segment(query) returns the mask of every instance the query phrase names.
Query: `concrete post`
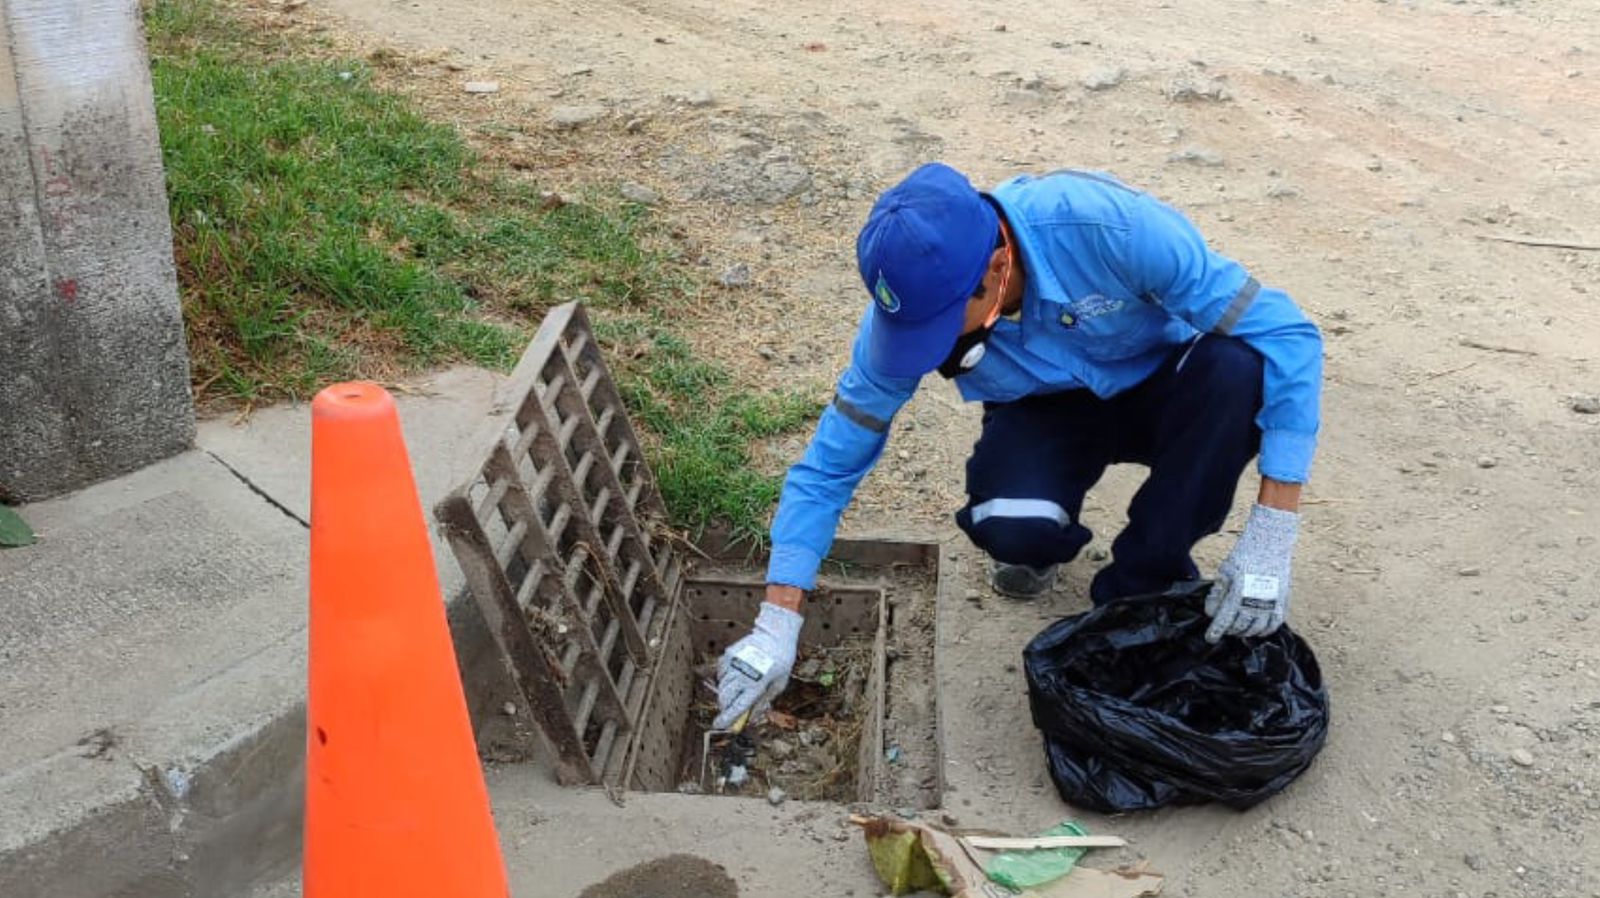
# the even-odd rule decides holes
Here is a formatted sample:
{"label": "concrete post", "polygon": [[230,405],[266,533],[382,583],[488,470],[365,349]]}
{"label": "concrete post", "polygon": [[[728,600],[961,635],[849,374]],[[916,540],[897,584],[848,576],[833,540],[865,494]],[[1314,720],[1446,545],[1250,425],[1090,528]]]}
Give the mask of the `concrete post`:
{"label": "concrete post", "polygon": [[193,442],[195,424],[150,77],[137,0],[0,0],[0,500],[14,502],[40,499],[131,470],[183,450]]}

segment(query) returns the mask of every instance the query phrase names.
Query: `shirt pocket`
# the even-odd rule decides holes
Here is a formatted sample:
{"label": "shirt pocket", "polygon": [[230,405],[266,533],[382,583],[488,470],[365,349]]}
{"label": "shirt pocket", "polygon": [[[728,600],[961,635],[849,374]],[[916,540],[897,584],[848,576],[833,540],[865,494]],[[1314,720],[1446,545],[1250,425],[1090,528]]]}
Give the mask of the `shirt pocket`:
{"label": "shirt pocket", "polygon": [[1050,327],[1085,358],[1097,361],[1114,361],[1142,355],[1158,342],[1170,317],[1165,311],[1136,297],[1092,293],[1065,303],[1049,302]]}

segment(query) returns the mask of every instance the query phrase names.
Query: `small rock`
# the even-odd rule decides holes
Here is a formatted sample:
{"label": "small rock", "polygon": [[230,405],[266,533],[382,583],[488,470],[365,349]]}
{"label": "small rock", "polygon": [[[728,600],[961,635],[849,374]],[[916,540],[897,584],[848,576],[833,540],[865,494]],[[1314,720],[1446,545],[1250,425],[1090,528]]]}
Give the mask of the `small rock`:
{"label": "small rock", "polygon": [[602,106],[591,104],[569,105],[555,107],[550,114],[550,123],[559,129],[572,129],[595,121],[604,116],[606,110]]}
{"label": "small rock", "polygon": [[638,133],[643,130],[645,124],[645,120],[641,118],[632,118],[627,121],[624,127],[626,132],[634,134]]}
{"label": "small rock", "polygon": [[993,30],[997,32],[1005,32],[1008,30],[1007,25],[1002,23],[997,25],[993,26]]}
{"label": "small rock", "polygon": [[783,804],[787,797],[786,792],[780,788],[776,787],[772,787],[769,791],[767,797],[769,804],[775,807]]}
{"label": "small rock", "polygon": [[770,361],[774,360],[776,357],[776,352],[772,348],[765,346],[760,346],[757,350],[758,355],[765,360]]}
{"label": "small rock", "polygon": [[1523,767],[1531,767],[1534,763],[1534,758],[1531,752],[1526,749],[1519,748],[1514,750],[1510,753],[1511,760],[1516,764]]}
{"label": "small rock", "polygon": [[1493,456],[1484,455],[1478,457],[1476,463],[1479,468],[1488,469],[1496,467],[1498,462]]}
{"label": "small rock", "polygon": [[539,208],[544,212],[574,204],[576,200],[568,195],[555,191],[541,191],[540,196]]}
{"label": "small rock", "polygon": [[1188,163],[1208,167],[1218,167],[1225,164],[1225,158],[1214,152],[1200,148],[1190,147],[1178,152],[1171,153],[1166,160],[1170,163]]}
{"label": "small rock", "polygon": [[1266,193],[1267,197],[1273,199],[1286,199],[1300,196],[1300,190],[1289,185],[1280,183],[1269,187]]}
{"label": "small rock", "polygon": [[1441,734],[1441,740],[1448,744],[1457,744],[1457,736],[1452,732],[1446,731]]}
{"label": "small rock", "polygon": [[712,106],[715,102],[715,97],[711,90],[707,89],[699,89],[687,95],[684,99],[685,103],[690,106],[696,108],[702,108]]}
{"label": "small rock", "polygon": [[742,765],[733,765],[728,770],[726,778],[726,784],[731,787],[736,788],[741,787],[749,778],[748,769]]}
{"label": "small rock", "polygon": [[737,289],[750,286],[753,281],[753,275],[748,263],[739,263],[729,267],[722,272],[718,279],[719,284],[726,288]]}
{"label": "small rock", "polygon": [[1367,162],[1366,169],[1370,172],[1381,172],[1384,167],[1381,160],[1374,159]]}
{"label": "small rock", "polygon": [[1473,577],[1477,577],[1481,575],[1481,569],[1477,567],[1463,567],[1457,571],[1458,576],[1470,578]]}
{"label": "small rock", "polygon": [[844,842],[849,840],[850,836],[850,831],[841,829],[835,832],[832,838],[837,842]]}
{"label": "small rock", "polygon": [[1174,102],[1191,102],[1202,101],[1221,102],[1230,100],[1232,96],[1220,79],[1202,83],[1187,77],[1180,77],[1167,84],[1164,92],[1168,99]]}
{"label": "small rock", "polygon": [[580,65],[563,70],[560,73],[562,77],[574,77],[592,74],[595,69],[589,65]]}
{"label": "small rock", "polygon": [[517,707],[515,703],[510,701],[508,701],[503,704],[502,710],[506,716],[515,717],[517,714]]}
{"label": "small rock", "polygon": [[1503,705],[1495,705],[1490,708],[1492,713],[1499,715],[1509,714],[1511,710],[1509,706],[1501,704]]}
{"label": "small rock", "polygon": [[1103,548],[1096,547],[1090,550],[1089,555],[1089,559],[1094,562],[1103,562],[1109,558],[1109,553]]}
{"label": "small rock", "polygon": [[1569,409],[1575,413],[1589,415],[1600,414],[1600,395],[1575,395],[1569,398]]}
{"label": "small rock", "polygon": [[1467,854],[1462,858],[1465,865],[1475,872],[1481,872],[1484,868],[1484,863],[1481,857],[1475,854]]}
{"label": "small rock", "polygon": [[941,813],[940,821],[946,826],[953,827],[959,826],[959,820],[955,815],[948,812]]}
{"label": "small rock", "polygon": [[659,201],[660,197],[658,193],[649,187],[633,182],[626,182],[620,188],[620,194],[627,201],[647,206],[653,206]]}
{"label": "small rock", "polygon": [[1529,618],[1528,614],[1524,611],[1519,610],[1511,613],[1508,619],[1513,623],[1525,623]]}
{"label": "small rock", "polygon": [[484,95],[498,93],[500,89],[500,84],[495,81],[469,81],[464,84],[463,88],[466,93],[477,95]]}
{"label": "small rock", "polygon": [[793,744],[783,739],[772,739],[767,742],[767,749],[773,756],[779,760],[784,760],[793,755],[795,748]]}
{"label": "small rock", "polygon": [[1095,70],[1091,72],[1080,81],[1081,85],[1086,89],[1092,91],[1099,91],[1117,87],[1125,80],[1127,73],[1126,69],[1121,67],[1108,67]]}

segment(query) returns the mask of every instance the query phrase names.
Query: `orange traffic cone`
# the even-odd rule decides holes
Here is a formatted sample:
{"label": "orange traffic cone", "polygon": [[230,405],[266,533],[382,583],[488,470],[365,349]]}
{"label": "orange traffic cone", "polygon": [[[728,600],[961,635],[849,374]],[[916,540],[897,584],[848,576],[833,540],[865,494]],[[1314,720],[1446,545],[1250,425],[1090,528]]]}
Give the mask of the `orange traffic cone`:
{"label": "orange traffic cone", "polygon": [[393,398],[374,383],[346,383],[324,389],[313,402],[308,742],[303,885],[306,898],[507,898],[509,891],[441,599],[432,553]]}

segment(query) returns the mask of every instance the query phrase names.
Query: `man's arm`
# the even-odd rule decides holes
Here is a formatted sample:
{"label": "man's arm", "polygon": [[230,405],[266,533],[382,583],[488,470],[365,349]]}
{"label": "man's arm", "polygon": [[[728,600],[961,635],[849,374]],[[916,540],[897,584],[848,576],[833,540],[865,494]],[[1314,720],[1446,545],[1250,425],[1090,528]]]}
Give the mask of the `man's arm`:
{"label": "man's arm", "polygon": [[865,329],[855,343],[852,362],[840,378],[834,399],[825,409],[804,455],[788,471],[771,530],[772,552],[767,581],[780,589],[768,591],[785,608],[799,604],[795,592],[813,588],[817,570],[832,544],[840,517],[863,479],[882,455],[892,418],[914,394],[919,378],[884,378],[869,369],[864,359]]}
{"label": "man's arm", "polygon": [[1322,343],[1319,331],[1285,292],[1260,284],[1237,262],[1210,249],[1196,229],[1182,214],[1151,197],[1143,197],[1121,243],[1116,245],[1115,260],[1129,287],[1204,332],[1239,338],[1262,354],[1264,360],[1263,406],[1256,420],[1263,433],[1258,467],[1263,477],[1261,504],[1288,511],[1298,508],[1298,490],[1287,489],[1307,481],[1319,428],[1322,373]]}
{"label": "man's arm", "polygon": [[858,336],[852,363],[841,378],[834,401],[825,409],[804,456],[788,472],[772,528],[772,553],[768,571],[768,591],[750,633],[729,647],[719,662],[717,728],[738,727],[785,688],[796,657],[798,639],[803,620],[799,612],[805,590],[812,588],[821,562],[831,546],[840,516],[861,480],[881,456],[892,418],[916,390],[917,379],[885,379],[869,373],[862,359],[863,337]]}
{"label": "man's arm", "polygon": [[1322,354],[1321,334],[1286,294],[1260,284],[1235,261],[1210,250],[1188,219],[1153,198],[1143,197],[1122,242],[1124,275],[1131,287],[1201,331],[1241,339],[1263,357],[1262,407],[1256,420],[1262,434],[1258,465],[1262,478],[1258,497],[1232,550],[1219,567],[1204,610],[1213,618],[1205,637],[1214,643],[1226,636],[1257,637],[1275,632],[1287,619],[1292,588],[1292,557],[1298,533],[1301,486],[1308,477],[1319,425]]}

